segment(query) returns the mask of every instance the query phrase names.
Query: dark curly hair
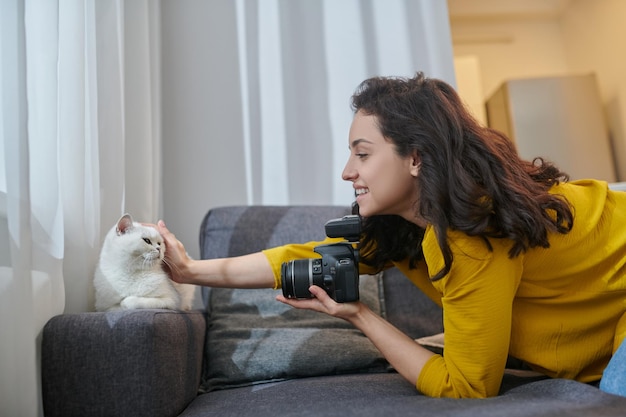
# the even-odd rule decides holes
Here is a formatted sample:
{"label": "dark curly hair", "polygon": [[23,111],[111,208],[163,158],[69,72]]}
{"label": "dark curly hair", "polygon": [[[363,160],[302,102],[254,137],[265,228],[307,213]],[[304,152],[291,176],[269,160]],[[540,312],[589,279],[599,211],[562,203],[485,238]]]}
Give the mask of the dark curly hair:
{"label": "dark curly hair", "polygon": [[[502,133],[480,125],[467,110],[453,87],[440,80],[427,78],[421,72],[412,78],[388,77],[373,77],[361,83],[352,98],[353,111],[376,116],[380,130],[384,137],[394,143],[396,151],[402,158],[417,153],[421,160],[420,174],[415,182],[419,192],[419,203],[415,209],[417,214],[433,226],[445,263],[445,267],[430,279],[439,280],[450,271],[453,258],[447,239],[447,230],[459,230],[469,235],[481,237],[491,251],[488,238],[506,238],[513,242],[508,255],[513,258],[533,247],[549,247],[548,232],[569,233],[573,224],[573,212],[566,198],[547,192],[554,185],[568,180],[568,176],[553,164],[539,157],[529,162],[520,158],[513,143]],[[362,262],[381,270],[392,261],[408,260],[413,269],[423,258],[421,245],[425,230],[397,215],[375,215],[363,220],[363,233],[361,241]]]}

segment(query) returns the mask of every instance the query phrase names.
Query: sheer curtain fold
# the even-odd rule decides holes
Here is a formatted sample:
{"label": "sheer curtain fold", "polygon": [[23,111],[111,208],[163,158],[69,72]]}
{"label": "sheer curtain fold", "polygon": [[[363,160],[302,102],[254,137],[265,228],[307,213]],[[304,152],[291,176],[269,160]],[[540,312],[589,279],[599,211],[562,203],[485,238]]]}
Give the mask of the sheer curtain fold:
{"label": "sheer curtain fold", "polygon": [[158,54],[159,7],[157,1],[94,1],[3,0],[0,4],[0,67],[2,107],[0,114],[1,175],[0,189],[0,249],[6,248],[10,256],[0,255],[0,323],[3,335],[0,347],[0,415],[42,415],[39,375],[39,350],[41,330],[48,319],[59,313],[89,311],[93,309],[92,276],[103,236],[123,212],[133,210],[137,219],[156,220],[160,209],[160,148]]}
{"label": "sheer curtain fold", "polygon": [[[126,181],[125,193],[126,209],[137,219],[154,222],[158,220],[160,204],[161,137],[160,130],[160,36],[159,11],[158,2],[143,1],[124,2],[124,72],[125,132],[126,141],[125,146],[126,159],[125,163]],[[144,172],[136,168],[147,168]]]}
{"label": "sheer curtain fold", "polygon": [[[347,151],[347,132],[352,117],[348,98],[363,79],[375,75],[413,75],[418,69],[453,83],[452,51],[443,0],[293,0],[179,1],[174,5],[162,0],[0,0],[0,300],[0,415],[41,415],[38,356],[41,331],[46,321],[57,313],[93,310],[92,277],[102,238],[123,212],[129,212],[139,221],[155,221],[163,215],[162,183],[177,190],[168,201],[177,235],[190,245],[197,241],[197,224],[190,222],[187,207],[207,208],[198,191],[208,194],[218,206],[246,186],[245,198],[249,204],[350,204],[352,196],[351,186],[340,179]],[[188,166],[212,164],[221,176],[212,183]],[[164,161],[178,161],[166,178],[162,165],[162,149],[170,150]],[[196,163],[176,159],[179,155],[191,155]],[[200,94],[204,100],[194,101],[183,95]],[[169,100],[161,96],[162,84],[167,86]],[[162,138],[162,123],[167,126],[170,137]],[[171,63],[163,55],[167,51],[177,58]],[[209,155],[198,155],[198,149],[207,149]],[[206,27],[219,26],[219,31],[206,31]],[[247,175],[239,175],[242,162]]]}
{"label": "sheer curtain fold", "polygon": [[[37,402],[30,406],[29,400],[36,399],[36,388],[34,394],[24,395],[22,391],[35,388],[37,384],[35,330],[35,311],[32,299],[33,283],[31,270],[33,245],[29,237],[31,232],[30,219],[30,201],[26,197],[30,191],[27,179],[29,175],[29,165],[26,157],[29,147],[27,132],[26,67],[24,24],[25,11],[23,5],[16,1],[0,3],[0,29],[1,61],[2,125],[1,136],[4,156],[5,182],[3,192],[5,197],[2,218],[5,246],[9,253],[3,260],[3,264],[0,268],[0,327],[2,331],[2,341],[0,345],[0,411],[22,416],[23,410],[37,414]],[[10,115],[6,110],[9,105],[14,109]]]}
{"label": "sheer curtain fold", "polygon": [[412,76],[419,71],[455,84],[446,3],[436,0],[322,0],[317,1],[267,0],[262,2],[238,0],[237,5],[238,27],[241,80],[242,115],[246,129],[246,158],[248,202],[259,204],[349,204],[352,198],[351,186],[340,179],[346,156],[348,128],[351,120],[350,97],[360,82],[369,77],[379,75]]}

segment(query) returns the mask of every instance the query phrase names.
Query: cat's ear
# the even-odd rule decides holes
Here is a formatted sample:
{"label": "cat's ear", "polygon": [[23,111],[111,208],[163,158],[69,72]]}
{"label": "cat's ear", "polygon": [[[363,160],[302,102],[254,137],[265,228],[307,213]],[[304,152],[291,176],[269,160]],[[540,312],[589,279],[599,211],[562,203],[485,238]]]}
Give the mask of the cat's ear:
{"label": "cat's ear", "polygon": [[116,228],[117,235],[121,235],[126,233],[129,230],[133,228],[133,222],[132,217],[128,214],[124,214],[118,221]]}

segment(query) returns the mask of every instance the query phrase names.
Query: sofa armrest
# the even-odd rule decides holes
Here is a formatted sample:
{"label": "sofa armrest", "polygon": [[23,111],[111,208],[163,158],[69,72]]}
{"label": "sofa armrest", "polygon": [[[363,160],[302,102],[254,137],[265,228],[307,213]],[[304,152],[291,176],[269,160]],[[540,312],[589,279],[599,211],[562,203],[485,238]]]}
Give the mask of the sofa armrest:
{"label": "sofa armrest", "polygon": [[42,389],[44,412],[46,416],[176,416],[195,398],[200,383],[206,324],[204,314],[199,311],[185,312],[166,310],[129,310],[120,312],[64,314],[52,318],[44,327],[42,341]]}

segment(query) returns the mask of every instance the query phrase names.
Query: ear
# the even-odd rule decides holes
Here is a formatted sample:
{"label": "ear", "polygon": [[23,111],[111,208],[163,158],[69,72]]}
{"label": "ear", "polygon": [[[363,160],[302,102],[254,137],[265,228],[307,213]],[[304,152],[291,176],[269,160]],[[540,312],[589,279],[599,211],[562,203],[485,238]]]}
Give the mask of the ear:
{"label": "ear", "polygon": [[117,235],[121,235],[126,233],[129,230],[133,228],[133,222],[132,217],[128,214],[124,214],[118,221],[116,228]]}
{"label": "ear", "polygon": [[411,157],[411,161],[410,172],[413,177],[417,177],[419,173],[419,171],[421,167],[421,159],[419,155],[418,155],[416,151],[414,151],[412,156]]}

